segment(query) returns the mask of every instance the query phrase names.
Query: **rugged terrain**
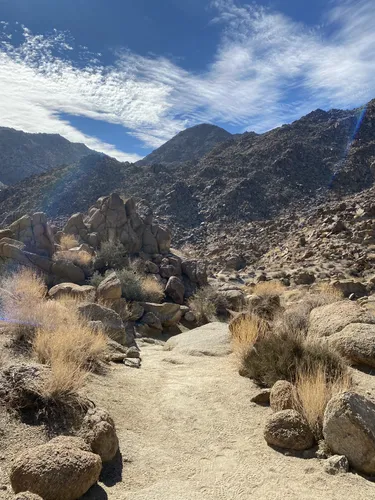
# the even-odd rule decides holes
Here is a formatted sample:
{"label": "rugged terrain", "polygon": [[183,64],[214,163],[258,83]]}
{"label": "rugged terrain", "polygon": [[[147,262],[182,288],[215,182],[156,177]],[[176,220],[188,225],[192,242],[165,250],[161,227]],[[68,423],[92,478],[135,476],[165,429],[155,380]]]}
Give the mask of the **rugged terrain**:
{"label": "rugged terrain", "polygon": [[300,217],[312,224],[320,222],[314,215],[316,207],[351,196],[355,198],[347,204],[356,203],[355,193],[371,188],[374,178],[375,142],[373,131],[375,120],[375,101],[371,101],[365,108],[350,111],[332,110],[328,112],[317,110],[293,123],[260,135],[250,132],[228,138],[224,130],[208,125],[203,125],[184,131],[137,164],[122,163],[108,157],[93,155],[85,157],[77,163],[58,168],[30,178],[0,191],[0,211],[3,215],[3,226],[26,212],[42,210],[55,222],[64,222],[73,211],[84,211],[100,196],[116,191],[125,196],[133,196],[144,205],[152,205],[156,219],[172,228],[174,236],[173,246],[191,244],[200,253],[207,252],[221,264],[232,253],[242,253],[247,263],[253,264],[269,249],[284,242],[289,231],[295,231]]}
{"label": "rugged terrain", "polygon": [[32,134],[9,128],[4,127],[0,127],[0,182],[7,185],[15,184],[23,179],[33,175],[42,173],[62,165],[74,163],[78,161],[83,157],[93,152],[83,144],[75,143],[70,142],[58,134]]}

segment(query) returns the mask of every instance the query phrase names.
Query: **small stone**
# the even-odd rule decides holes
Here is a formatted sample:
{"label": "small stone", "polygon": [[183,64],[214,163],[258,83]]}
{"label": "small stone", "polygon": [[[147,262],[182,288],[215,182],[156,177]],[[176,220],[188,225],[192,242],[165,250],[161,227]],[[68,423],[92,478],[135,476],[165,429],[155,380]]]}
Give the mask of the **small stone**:
{"label": "small stone", "polygon": [[326,473],[333,475],[344,473],[347,473],[349,470],[349,463],[347,458],[343,455],[335,455],[330,457],[325,461],[324,465],[324,469]]}
{"label": "small stone", "polygon": [[266,388],[268,389],[264,389],[259,392],[254,396],[251,398],[251,402],[253,402],[260,405],[265,405],[270,403],[270,389]]}
{"label": "small stone", "polygon": [[126,355],[127,358],[140,358],[140,350],[133,346],[128,349]]}

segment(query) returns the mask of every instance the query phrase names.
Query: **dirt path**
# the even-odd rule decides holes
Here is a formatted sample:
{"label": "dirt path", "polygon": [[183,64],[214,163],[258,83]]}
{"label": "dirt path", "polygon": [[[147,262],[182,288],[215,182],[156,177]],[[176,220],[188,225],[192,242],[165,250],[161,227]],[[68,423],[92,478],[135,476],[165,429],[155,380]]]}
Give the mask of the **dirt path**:
{"label": "dirt path", "polygon": [[96,377],[91,386],[91,398],[110,411],[116,422],[122,455],[115,465],[106,466],[103,477],[105,481],[87,494],[84,499],[97,500],[226,500],[325,499],[371,499],[375,493],[375,485],[357,475],[328,476],[323,470],[322,465],[317,459],[304,459],[282,454],[268,447],[262,436],[264,422],[271,409],[257,406],[249,401],[256,390],[250,381],[239,376],[232,355],[223,358],[213,357],[178,356],[171,352],[166,352],[159,346],[143,344],[142,349],[143,365],[139,370],[116,365],[106,377]]}

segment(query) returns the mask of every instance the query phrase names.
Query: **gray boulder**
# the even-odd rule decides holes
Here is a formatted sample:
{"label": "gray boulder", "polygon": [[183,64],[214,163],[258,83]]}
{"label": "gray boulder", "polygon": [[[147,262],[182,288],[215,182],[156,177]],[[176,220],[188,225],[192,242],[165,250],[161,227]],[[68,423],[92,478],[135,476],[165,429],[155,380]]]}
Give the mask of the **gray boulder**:
{"label": "gray boulder", "polygon": [[353,468],[368,475],[375,475],[375,403],[361,395],[351,392],[345,392],[337,395],[330,400],[325,411],[323,425],[323,433],[327,446],[335,453],[339,455],[345,455]]}
{"label": "gray boulder", "polygon": [[353,364],[364,365],[375,368],[375,325],[373,324],[352,323],[339,332],[330,336],[328,339],[328,343]]}
{"label": "gray boulder", "polygon": [[99,321],[103,324],[105,331],[110,338],[123,345],[126,344],[125,326],[118,313],[111,309],[95,303],[85,303],[78,306],[78,312],[89,321]]}
{"label": "gray boulder", "polygon": [[166,295],[172,299],[175,303],[179,304],[183,304],[184,300],[185,288],[183,283],[180,278],[179,278],[175,276],[171,276],[168,281],[165,290]]}
{"label": "gray boulder", "polygon": [[117,276],[115,272],[113,272],[106,277],[99,285],[97,289],[97,293],[98,299],[107,300],[113,300],[120,299],[122,294],[122,288],[121,283]]}

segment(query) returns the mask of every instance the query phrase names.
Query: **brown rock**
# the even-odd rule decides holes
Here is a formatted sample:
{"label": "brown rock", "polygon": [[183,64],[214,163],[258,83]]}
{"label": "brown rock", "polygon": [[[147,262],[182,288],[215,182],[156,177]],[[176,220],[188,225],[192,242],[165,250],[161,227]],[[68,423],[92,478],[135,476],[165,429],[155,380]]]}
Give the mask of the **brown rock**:
{"label": "brown rock", "polygon": [[305,450],[312,447],[314,443],[314,437],[305,419],[296,410],[284,410],[275,413],[268,418],[264,430],[264,435],[266,442],[270,445],[285,449],[298,450]]}
{"label": "brown rock", "polygon": [[285,380],[278,380],[273,386],[270,393],[270,405],[273,411],[276,412],[295,408],[296,400],[296,393],[294,385],[289,382]]}
{"label": "brown rock", "polygon": [[46,444],[35,447],[25,451],[15,458],[10,471],[10,480],[15,493],[26,491],[39,495],[45,500],[76,500],[85,493],[93,485],[97,482],[103,464],[99,456],[89,451],[86,443],[80,438],[62,436],[52,440]]}
{"label": "brown rock", "polygon": [[92,452],[100,456],[103,463],[112,460],[118,451],[119,444],[114,422],[113,420],[106,410],[97,407],[88,411],[83,421],[79,434],[91,448]]}

